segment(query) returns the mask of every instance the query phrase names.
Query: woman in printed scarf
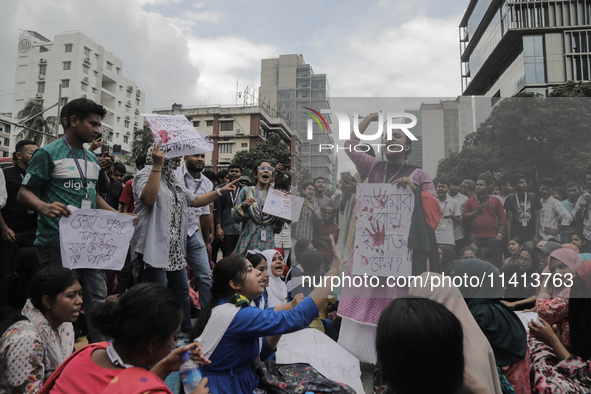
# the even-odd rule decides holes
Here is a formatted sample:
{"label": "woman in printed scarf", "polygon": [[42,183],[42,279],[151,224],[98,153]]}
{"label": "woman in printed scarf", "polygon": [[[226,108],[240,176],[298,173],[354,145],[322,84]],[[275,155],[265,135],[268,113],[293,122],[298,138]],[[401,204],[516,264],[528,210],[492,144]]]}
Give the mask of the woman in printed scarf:
{"label": "woman in printed scarf", "polygon": [[76,272],[57,266],[50,266],[38,271],[33,278],[30,285],[30,296],[20,315],[4,321],[2,328],[8,328],[3,333],[0,343],[0,349],[5,364],[2,368],[5,372],[9,393],[38,393],[45,382],[64,360],[73,352],[75,339],[72,322],[77,320],[82,304],[82,289]]}
{"label": "woman in printed scarf", "polygon": [[[368,145],[360,147],[358,134],[362,134],[370,123],[379,119],[379,114],[373,113],[364,118],[359,125],[359,133],[352,132],[350,139],[345,144],[345,151],[358,170],[367,177],[367,183],[394,184],[401,188],[408,187],[415,196],[415,207],[412,215],[412,224],[409,237],[408,248],[412,250],[412,275],[418,275],[426,271],[440,272],[439,254],[434,233],[441,216],[439,205],[435,197],[435,188],[429,175],[418,166],[408,164],[406,159],[411,151],[411,139],[400,130],[392,130],[392,140],[384,141],[383,148],[387,161],[381,161],[366,153]],[[395,299],[408,294],[408,287],[388,287],[385,277],[379,277],[380,282],[377,287],[364,286],[358,287],[350,285],[343,287],[339,304],[338,315],[343,317],[338,343],[363,362],[377,363],[375,347],[376,327],[382,311]],[[353,272],[362,262],[356,261],[352,255],[348,263],[346,274],[353,281],[356,276]]]}
{"label": "woman in printed scarf", "polygon": [[246,187],[242,189],[237,199],[235,207],[232,211],[232,218],[234,222],[243,224],[242,231],[233,254],[244,254],[246,251],[255,249],[260,250],[274,249],[274,234],[280,232],[283,226],[283,220],[278,217],[263,212],[265,202],[267,195],[273,176],[274,169],[268,160],[260,160],[253,169],[253,173],[256,179],[255,186]]}
{"label": "woman in printed scarf", "polygon": [[152,145],[148,150],[146,160],[146,167],[139,171],[133,181],[133,192],[135,203],[135,213],[140,217],[131,240],[132,259],[138,259],[143,271],[143,281],[168,285],[177,294],[183,303],[184,316],[181,331],[188,334],[191,330],[189,289],[186,271],[186,237],[188,225],[188,207],[199,207],[209,204],[222,195],[235,190],[237,180],[209,193],[197,196],[180,183],[174,173],[175,165],[174,159],[166,158],[160,141],[157,146]]}

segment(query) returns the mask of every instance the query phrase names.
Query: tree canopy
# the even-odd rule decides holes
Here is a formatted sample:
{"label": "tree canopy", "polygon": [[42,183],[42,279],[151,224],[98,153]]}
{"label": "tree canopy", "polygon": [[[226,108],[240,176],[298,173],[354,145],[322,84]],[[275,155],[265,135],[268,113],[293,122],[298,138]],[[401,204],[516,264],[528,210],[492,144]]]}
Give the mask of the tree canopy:
{"label": "tree canopy", "polygon": [[[17,140],[21,140],[23,139],[35,141],[38,146],[41,146],[43,141],[47,144],[55,141],[56,137],[53,136],[56,123],[56,117],[48,117],[46,118],[41,114],[32,118],[31,116],[41,113],[43,110],[43,102],[39,100],[33,99],[28,101],[24,108],[18,112],[17,119],[23,120],[30,119],[22,124],[29,129],[22,129],[17,136]],[[43,133],[39,133],[31,130],[37,130]]]}
{"label": "tree canopy", "polygon": [[153,134],[149,126],[144,126],[143,128],[139,128],[134,131],[132,144],[131,155],[134,161],[139,155],[147,153],[147,149],[154,143],[154,139]]}
{"label": "tree canopy", "polygon": [[270,160],[273,167],[279,163],[290,165],[291,161],[291,154],[290,147],[281,138],[278,134],[272,132],[268,134],[267,138],[249,150],[243,150],[239,151],[234,155],[233,162],[240,164],[245,170],[251,170],[257,162],[262,159],[266,159]]}
{"label": "tree canopy", "polygon": [[448,178],[454,176],[475,179],[481,173],[488,171],[509,174],[517,172],[525,174],[529,180],[538,180],[545,177],[553,178],[561,184],[571,181],[581,181],[585,177],[585,172],[591,169],[591,123],[591,97],[591,83],[578,83],[570,82],[554,89],[550,97],[526,97],[522,95],[501,100],[493,109],[491,115],[479,125],[476,132],[467,135],[461,152],[451,153],[449,157],[440,161],[437,172],[437,178]]}

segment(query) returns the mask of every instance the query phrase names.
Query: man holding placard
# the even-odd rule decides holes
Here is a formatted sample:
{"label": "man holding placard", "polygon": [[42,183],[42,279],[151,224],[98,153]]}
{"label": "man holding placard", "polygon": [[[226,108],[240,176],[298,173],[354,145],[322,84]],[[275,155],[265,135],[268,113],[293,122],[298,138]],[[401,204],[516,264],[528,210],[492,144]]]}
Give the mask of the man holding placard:
{"label": "man holding placard", "polygon": [[[40,263],[62,265],[62,258],[60,250],[59,221],[62,216],[69,217],[72,213],[66,206],[70,205],[84,209],[102,209],[115,212],[97,193],[96,185],[98,181],[100,168],[98,159],[93,153],[83,147],[83,143],[90,143],[100,135],[101,121],[106,114],[105,108],[88,99],[81,98],[70,101],[63,109],[61,121],[64,128],[64,137],[35,151],[28,166],[17,200],[29,209],[39,214],[35,244]],[[84,309],[87,316],[95,304],[106,300],[107,290],[103,269],[80,269],[76,271],[81,279],[84,292]],[[92,328],[90,324],[89,342],[101,340],[100,333]]]}

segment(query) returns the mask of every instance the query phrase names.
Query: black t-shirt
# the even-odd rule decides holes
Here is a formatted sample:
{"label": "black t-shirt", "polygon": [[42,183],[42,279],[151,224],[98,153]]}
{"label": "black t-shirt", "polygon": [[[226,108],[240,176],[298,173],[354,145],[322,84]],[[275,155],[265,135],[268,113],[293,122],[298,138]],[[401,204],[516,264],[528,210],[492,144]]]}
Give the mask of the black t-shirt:
{"label": "black t-shirt", "polygon": [[512,213],[511,230],[511,236],[520,236],[526,241],[531,241],[535,235],[535,228],[534,211],[543,209],[539,197],[532,193],[527,193],[527,199],[517,199],[515,193],[509,195],[506,199],[504,205],[505,210]]}
{"label": "black t-shirt", "polygon": [[37,228],[37,214],[33,213],[30,211],[17,201],[17,196],[20,189],[23,178],[26,174],[19,166],[15,166],[3,169],[6,185],[8,197],[5,207],[1,210],[3,218],[8,227],[17,233],[33,230]]}

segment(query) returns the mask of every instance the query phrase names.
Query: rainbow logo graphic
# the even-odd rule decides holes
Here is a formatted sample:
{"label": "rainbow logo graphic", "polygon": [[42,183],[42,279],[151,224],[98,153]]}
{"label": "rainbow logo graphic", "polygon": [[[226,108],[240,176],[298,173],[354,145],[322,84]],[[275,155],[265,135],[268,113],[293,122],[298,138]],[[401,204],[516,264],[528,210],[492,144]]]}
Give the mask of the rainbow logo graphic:
{"label": "rainbow logo graphic", "polygon": [[325,129],[320,121],[321,119],[328,132],[328,128],[327,123],[323,116],[317,111],[307,107],[303,108],[312,112],[310,113],[306,113],[313,118],[320,127],[322,131],[323,130]]}

